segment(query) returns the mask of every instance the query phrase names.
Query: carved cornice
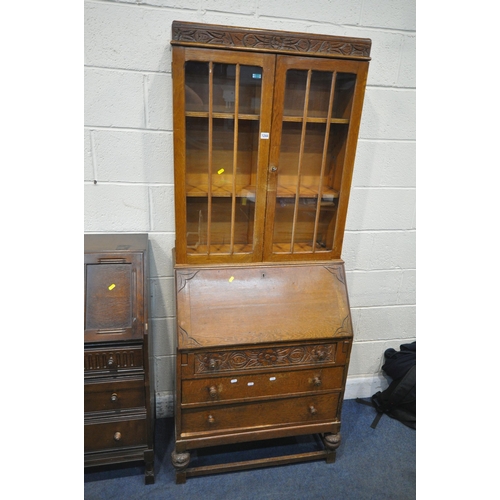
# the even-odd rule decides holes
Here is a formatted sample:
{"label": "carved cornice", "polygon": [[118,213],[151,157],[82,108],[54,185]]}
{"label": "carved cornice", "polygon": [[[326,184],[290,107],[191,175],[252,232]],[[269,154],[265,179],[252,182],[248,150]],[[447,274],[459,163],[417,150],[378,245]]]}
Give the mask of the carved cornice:
{"label": "carved cornice", "polygon": [[371,39],[299,33],[291,33],[280,31],[250,29],[217,25],[200,24],[174,21],[172,25],[172,45],[189,45],[226,48],[301,54],[346,58],[370,60]]}

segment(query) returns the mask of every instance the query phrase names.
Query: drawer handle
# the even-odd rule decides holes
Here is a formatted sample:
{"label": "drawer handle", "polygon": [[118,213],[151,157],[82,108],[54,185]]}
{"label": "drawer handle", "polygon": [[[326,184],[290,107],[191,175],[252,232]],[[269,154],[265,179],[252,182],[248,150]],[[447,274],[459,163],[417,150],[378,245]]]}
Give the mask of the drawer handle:
{"label": "drawer handle", "polygon": [[211,370],[215,370],[217,367],[217,362],[214,358],[210,359],[209,363],[209,367]]}
{"label": "drawer handle", "polygon": [[218,392],[216,386],[210,386],[208,390],[209,390],[209,394],[212,399],[215,399],[217,396]]}
{"label": "drawer handle", "polygon": [[119,441],[120,441],[122,436],[120,432],[115,432],[114,436],[113,437],[114,440],[118,442]]}
{"label": "drawer handle", "polygon": [[215,418],[211,415],[209,415],[208,418],[208,422],[209,424],[213,424],[215,422]]}
{"label": "drawer handle", "polygon": [[318,360],[323,361],[327,356],[327,352],[324,350],[318,350],[317,352],[317,356]]}
{"label": "drawer handle", "polygon": [[321,386],[322,384],[321,378],[319,376],[315,376],[312,381],[313,385],[317,387]]}
{"label": "drawer handle", "polygon": [[315,415],[317,412],[316,408],[312,405],[309,406],[309,411],[311,415]]}
{"label": "drawer handle", "polygon": [[111,396],[111,398],[110,398],[112,402],[116,402],[118,399],[118,395],[115,393],[114,392]]}
{"label": "drawer handle", "polygon": [[115,361],[113,357],[114,356],[110,356],[107,363],[110,367],[114,365]]}

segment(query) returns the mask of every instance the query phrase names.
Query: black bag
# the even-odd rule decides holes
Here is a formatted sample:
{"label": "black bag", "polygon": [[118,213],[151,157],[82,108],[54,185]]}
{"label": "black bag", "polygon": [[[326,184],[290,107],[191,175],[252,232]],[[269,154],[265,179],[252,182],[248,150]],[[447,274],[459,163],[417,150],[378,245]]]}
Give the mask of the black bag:
{"label": "black bag", "polygon": [[382,368],[393,380],[386,390],[377,392],[371,398],[373,405],[377,409],[378,414],[371,426],[375,428],[384,413],[398,420],[412,429],[416,429],[416,342],[409,344],[404,344],[400,346],[400,352],[393,349],[387,349],[384,354],[386,361]]}

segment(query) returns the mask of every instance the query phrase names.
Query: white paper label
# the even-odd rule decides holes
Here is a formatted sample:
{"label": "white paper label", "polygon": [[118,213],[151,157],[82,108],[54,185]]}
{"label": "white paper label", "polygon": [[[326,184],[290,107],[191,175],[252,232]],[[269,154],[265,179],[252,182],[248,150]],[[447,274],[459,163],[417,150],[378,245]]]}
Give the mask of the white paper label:
{"label": "white paper label", "polygon": [[262,132],[261,135],[261,139],[269,139],[269,133],[267,132]]}

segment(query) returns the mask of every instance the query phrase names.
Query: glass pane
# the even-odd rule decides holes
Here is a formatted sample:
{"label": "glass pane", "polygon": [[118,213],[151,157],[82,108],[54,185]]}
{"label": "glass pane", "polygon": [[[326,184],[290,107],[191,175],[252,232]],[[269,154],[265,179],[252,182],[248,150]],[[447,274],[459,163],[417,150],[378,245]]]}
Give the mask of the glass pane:
{"label": "glass pane", "polygon": [[338,73],[336,78],[334,99],[332,117],[335,118],[342,118],[347,119],[350,115],[356,79],[356,74]]}
{"label": "glass pane", "polygon": [[[262,87],[262,67],[216,63],[210,64],[188,62],[186,66],[186,155],[187,251],[191,254],[229,254],[253,251],[253,238],[255,211],[255,201],[259,140],[259,121]],[[195,98],[191,91],[195,91],[199,99]],[[213,104],[208,105],[211,95]]]}
{"label": "glass pane", "polygon": [[309,101],[308,102],[308,110],[307,117],[316,117],[327,118],[331,91],[332,78],[333,74],[330,72],[313,71],[311,77]]}
{"label": "glass pane", "polygon": [[304,107],[307,78],[307,71],[301,70],[290,70],[287,72],[284,104],[284,116],[302,116]]}
{"label": "glass pane", "polygon": [[189,61],[185,63],[185,91],[186,111],[208,111],[209,95],[209,63],[201,62]]}
{"label": "glass pane", "polygon": [[235,88],[236,66],[227,64],[215,63],[213,66],[213,112],[217,112],[234,113],[235,105]]}
{"label": "glass pane", "polygon": [[236,196],[246,198],[253,203],[255,202],[255,197],[256,181],[258,161],[259,133],[259,122],[248,120],[238,120],[238,142],[237,157],[236,180]]}
{"label": "glass pane", "polygon": [[209,156],[208,141],[208,118],[186,117],[186,194],[187,226],[186,230],[187,250],[188,254],[201,252],[204,245],[206,250],[207,238],[208,202],[208,162]]}
{"label": "glass pane", "polygon": [[253,66],[241,66],[240,69],[239,105],[239,114],[260,114],[262,72],[262,68]]}
{"label": "glass pane", "polygon": [[[310,122],[304,124],[306,131],[303,135],[303,124],[298,122],[284,122],[278,172],[278,181],[273,240],[275,252],[318,252],[332,250],[333,236],[340,184],[344,150],[342,146],[347,130],[347,125],[331,125],[324,123]],[[301,149],[302,136],[303,144]]]}
{"label": "glass pane", "polygon": [[213,196],[231,196],[233,188],[233,172],[234,138],[234,119],[213,119],[212,145],[212,167],[211,171],[212,193]]}
{"label": "glass pane", "polygon": [[186,184],[187,196],[204,195],[208,192],[208,161],[209,157],[208,152],[208,118],[186,117]]}

